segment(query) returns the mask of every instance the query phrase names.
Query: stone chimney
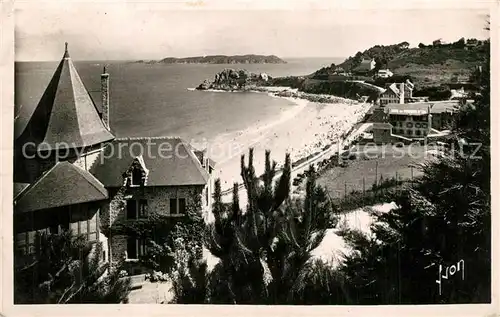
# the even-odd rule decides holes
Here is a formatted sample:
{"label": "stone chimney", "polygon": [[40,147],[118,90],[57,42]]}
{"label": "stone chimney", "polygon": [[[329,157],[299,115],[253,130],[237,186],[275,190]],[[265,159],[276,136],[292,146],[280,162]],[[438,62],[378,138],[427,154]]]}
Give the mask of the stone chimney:
{"label": "stone chimney", "polygon": [[107,72],[106,66],[104,66],[103,71],[101,75],[101,90],[102,112],[102,120],[105,126],[109,131],[110,129],[109,104],[109,75]]}
{"label": "stone chimney", "polygon": [[400,102],[398,103],[403,104],[405,103],[405,83],[400,83],[400,88],[399,86],[400,94]]}

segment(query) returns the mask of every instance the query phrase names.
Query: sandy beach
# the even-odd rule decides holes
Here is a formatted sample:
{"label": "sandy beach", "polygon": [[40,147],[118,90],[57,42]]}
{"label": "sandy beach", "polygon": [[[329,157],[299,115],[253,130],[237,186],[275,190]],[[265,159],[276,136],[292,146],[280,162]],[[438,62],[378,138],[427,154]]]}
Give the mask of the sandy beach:
{"label": "sandy beach", "polygon": [[271,122],[259,123],[247,130],[220,136],[208,145],[208,155],[217,162],[215,177],[221,178],[222,190],[231,188],[234,182],[241,183],[240,170],[240,160],[241,154],[247,154],[250,147],[254,147],[254,164],[257,174],[264,172],[265,151],[271,148],[271,158],[277,162],[278,168],[284,161],[286,153],[290,153],[293,162],[322,150],[327,146],[338,142],[342,135],[351,129],[353,125],[361,120],[370,107],[370,104],[360,103],[351,100],[334,97],[337,102],[333,103],[318,103],[299,98],[287,97],[277,97],[273,93],[269,93],[272,97],[285,99],[292,101],[294,105],[283,111],[280,118]]}

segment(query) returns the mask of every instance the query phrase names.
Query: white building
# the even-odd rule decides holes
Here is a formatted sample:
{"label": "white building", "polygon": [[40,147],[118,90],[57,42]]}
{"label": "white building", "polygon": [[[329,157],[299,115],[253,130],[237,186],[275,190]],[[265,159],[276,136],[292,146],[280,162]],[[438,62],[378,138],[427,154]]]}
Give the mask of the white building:
{"label": "white building", "polygon": [[377,77],[382,78],[388,78],[393,76],[393,73],[388,69],[382,69],[377,72]]}

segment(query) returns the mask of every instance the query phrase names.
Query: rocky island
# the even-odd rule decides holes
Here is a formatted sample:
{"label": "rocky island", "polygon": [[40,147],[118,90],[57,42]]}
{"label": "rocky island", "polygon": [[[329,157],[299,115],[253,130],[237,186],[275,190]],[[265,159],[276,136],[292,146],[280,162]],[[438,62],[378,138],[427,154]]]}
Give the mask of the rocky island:
{"label": "rocky island", "polygon": [[252,90],[256,90],[259,86],[263,86],[272,79],[272,78],[265,73],[255,73],[242,69],[232,69],[228,68],[216,74],[213,80],[206,80],[197,87],[198,90],[218,90],[233,91]]}
{"label": "rocky island", "polygon": [[287,62],[274,55],[259,55],[249,54],[247,55],[235,55],[231,56],[221,55],[217,55],[201,56],[181,58],[172,57],[168,57],[158,61],[148,61],[140,60],[136,63],[150,63],[179,64],[283,64],[287,63]]}

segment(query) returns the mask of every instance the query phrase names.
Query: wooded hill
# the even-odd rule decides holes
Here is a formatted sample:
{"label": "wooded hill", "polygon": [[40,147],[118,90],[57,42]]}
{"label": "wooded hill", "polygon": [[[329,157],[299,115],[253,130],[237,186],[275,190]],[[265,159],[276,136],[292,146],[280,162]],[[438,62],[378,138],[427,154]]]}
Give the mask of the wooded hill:
{"label": "wooded hill", "polygon": [[[342,63],[338,65],[333,64],[329,67],[325,67],[313,73],[311,77],[318,79],[326,79],[341,68],[347,72],[354,72],[363,59],[374,59],[376,63],[375,69],[365,75],[372,76],[380,69],[389,68],[395,75],[410,76],[417,87],[436,85],[453,82],[464,82],[468,81],[476,66],[483,64],[489,53],[489,41],[468,40],[462,39],[450,44],[441,44],[425,45],[421,43],[415,48],[410,48],[407,42],[391,45],[377,45],[348,58]],[[468,41],[474,43],[468,45]]]}

